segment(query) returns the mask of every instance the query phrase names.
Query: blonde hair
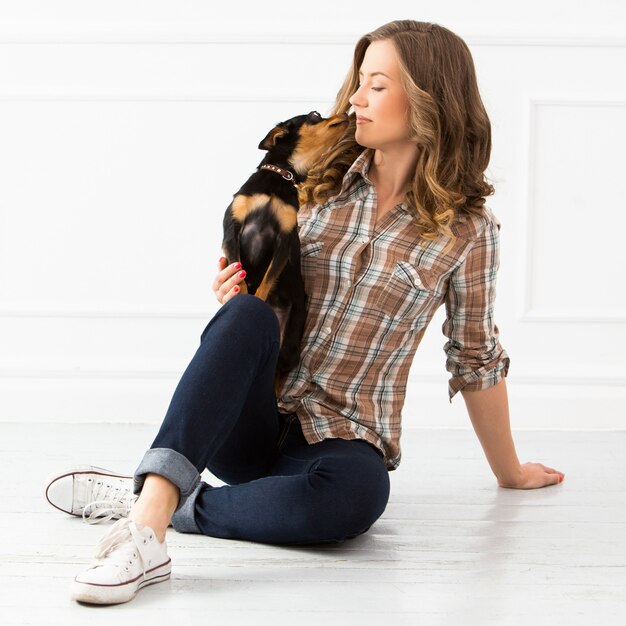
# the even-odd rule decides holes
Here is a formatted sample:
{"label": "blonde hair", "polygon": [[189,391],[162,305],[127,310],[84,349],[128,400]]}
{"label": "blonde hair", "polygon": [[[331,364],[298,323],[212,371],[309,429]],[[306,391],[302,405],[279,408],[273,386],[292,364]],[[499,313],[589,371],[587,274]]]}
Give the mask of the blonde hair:
{"label": "blonde hair", "polygon": [[[362,37],[356,44],[352,66],[339,90],[331,115],[347,113],[350,107],[349,99],[359,87],[358,73],[367,48],[372,41],[389,40],[395,46],[400,62],[402,85],[408,96],[410,109],[409,120],[411,136],[416,140],[420,149],[416,169],[406,201],[415,218],[422,240],[436,240],[442,234],[451,238],[450,249],[456,239],[449,227],[460,212],[480,214],[484,212],[485,197],[495,193],[494,187],[486,181],[484,174],[489,162],[491,150],[491,124],[480,96],[472,57],[469,48],[459,36],[437,24],[407,20],[397,20],[384,25]],[[356,116],[350,115],[350,124],[341,139],[327,151],[310,171],[307,180],[299,186],[300,204],[321,204],[339,192],[344,175],[364,148],[355,141]]]}

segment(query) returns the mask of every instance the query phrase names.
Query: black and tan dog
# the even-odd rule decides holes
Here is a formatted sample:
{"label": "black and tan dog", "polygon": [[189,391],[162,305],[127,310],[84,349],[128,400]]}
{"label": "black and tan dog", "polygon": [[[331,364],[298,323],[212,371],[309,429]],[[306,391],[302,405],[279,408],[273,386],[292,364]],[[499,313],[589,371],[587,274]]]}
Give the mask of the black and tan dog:
{"label": "black and tan dog", "polygon": [[276,370],[275,387],[277,391],[285,374],[299,363],[300,346],[306,314],[306,299],[300,265],[300,246],[297,223],[298,199],[297,184],[304,181],[310,168],[331,145],[337,141],[346,130],[348,123],[347,115],[324,118],[315,110],[308,114],[296,116],[275,126],[260,143],[258,148],[268,152],[255,171],[234,196],[225,214],[223,224],[224,235],[222,249],[228,263],[239,261],[246,272],[245,283],[241,282],[241,292],[252,294],[268,302],[277,315],[281,329],[281,347]]}

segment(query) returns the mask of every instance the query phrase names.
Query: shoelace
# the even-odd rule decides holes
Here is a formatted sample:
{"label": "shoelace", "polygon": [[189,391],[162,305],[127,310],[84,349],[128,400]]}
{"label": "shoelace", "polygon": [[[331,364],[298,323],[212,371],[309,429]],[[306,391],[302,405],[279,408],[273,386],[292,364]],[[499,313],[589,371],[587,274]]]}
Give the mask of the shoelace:
{"label": "shoelace", "polygon": [[[130,518],[121,518],[111,528],[100,540],[97,546],[95,557],[99,561],[106,560],[110,563],[129,571],[129,566],[133,564],[135,559],[140,559],[141,566],[144,579],[146,574],[146,560],[142,546],[153,540],[154,535],[150,534],[149,538],[144,537]],[[95,567],[104,564],[96,562]]]}
{"label": "shoelace", "polygon": [[[93,499],[83,508],[82,517],[84,521],[90,524],[105,522],[117,517],[127,517],[131,507],[136,498],[131,492],[131,488],[123,489],[118,488],[101,480],[96,482],[92,495]],[[89,509],[90,511],[89,515],[86,514]]]}

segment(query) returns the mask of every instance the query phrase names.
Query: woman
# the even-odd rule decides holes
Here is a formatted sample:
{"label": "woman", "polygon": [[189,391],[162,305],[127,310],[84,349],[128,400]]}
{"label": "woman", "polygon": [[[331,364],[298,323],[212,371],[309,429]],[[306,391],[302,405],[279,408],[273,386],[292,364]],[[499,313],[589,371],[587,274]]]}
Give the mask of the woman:
{"label": "woman", "polygon": [[[405,20],[389,23],[361,38],[356,47],[353,64],[331,113],[356,112],[345,136],[323,158],[300,190],[302,205],[299,215],[303,274],[309,300],[300,364],[286,377],[277,400],[272,382],[279,346],[278,320],[267,304],[238,290],[246,269],[221,259],[213,288],[222,307],[202,332],[201,344],[178,385],[160,431],[135,472],[132,493],[139,496],[131,507],[131,485],[106,470],[69,473],[54,483],[59,493],[72,478],[69,512],[82,512],[106,485],[127,491],[126,507],[112,513],[120,518],[100,541],[97,561],[73,581],[72,598],[88,602],[113,603],[130,600],[142,586],[165,580],[171,573],[164,532],[170,523],[179,531],[280,544],[339,542],[366,532],[384,511],[389,495],[389,475],[400,463],[400,417],[408,372],[419,342],[436,309],[445,302],[446,368],[450,371],[449,400],[461,390],[473,425],[500,487],[537,488],[561,482],[564,474],[539,463],[519,463],[510,431],[505,380],[510,362],[493,319],[500,223],[483,202],[495,189],[483,180],[491,149],[490,123],[479,95],[471,53],[459,36],[436,24]],[[215,488],[199,480],[205,466],[228,485]]]}

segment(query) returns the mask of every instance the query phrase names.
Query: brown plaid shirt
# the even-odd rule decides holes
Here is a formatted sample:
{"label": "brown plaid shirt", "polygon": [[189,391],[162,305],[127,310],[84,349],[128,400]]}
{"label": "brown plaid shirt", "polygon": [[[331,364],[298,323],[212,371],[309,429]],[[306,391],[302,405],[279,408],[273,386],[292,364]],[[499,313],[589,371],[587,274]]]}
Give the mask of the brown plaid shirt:
{"label": "brown plaid shirt", "polygon": [[435,311],[445,302],[446,320],[441,328],[445,336],[446,369],[452,374],[448,384],[449,402],[459,390],[482,390],[494,385],[507,375],[510,358],[499,342],[499,332],[494,320],[497,272],[499,265],[499,221],[487,206],[484,217],[462,215],[451,227],[458,240],[449,253],[443,254],[449,237],[420,244],[414,220],[403,202],[376,220],[376,193],[367,175],[373,150],[365,149],[346,173],[340,193],[321,205],[301,207],[298,216],[302,270],[309,301],[300,362],[289,374],[279,394],[278,406],[281,413],[296,413],[309,444],[328,438],[365,439],[382,451],[389,471],[397,468],[400,462],[401,414],[405,398],[407,378],[414,354]]}

